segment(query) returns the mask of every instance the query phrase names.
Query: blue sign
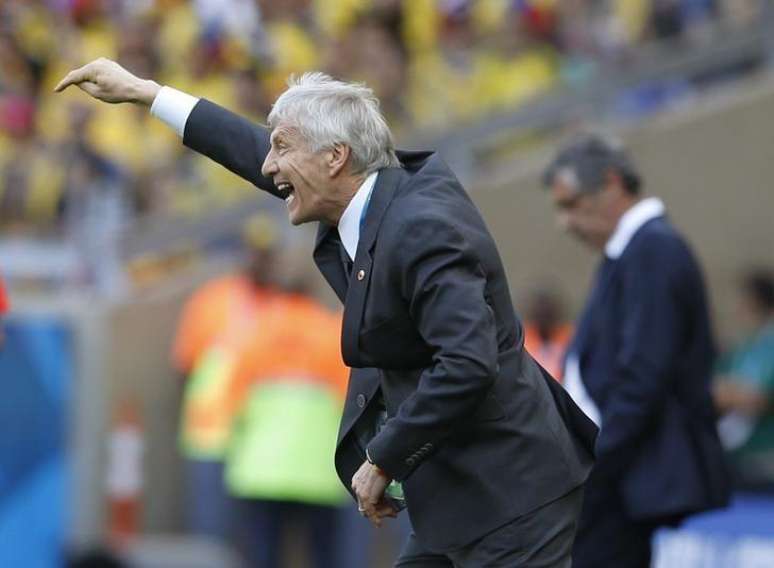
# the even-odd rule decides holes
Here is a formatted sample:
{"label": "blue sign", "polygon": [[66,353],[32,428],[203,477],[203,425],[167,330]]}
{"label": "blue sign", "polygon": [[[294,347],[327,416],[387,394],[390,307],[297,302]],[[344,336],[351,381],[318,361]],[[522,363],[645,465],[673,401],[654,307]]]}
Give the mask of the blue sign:
{"label": "blue sign", "polygon": [[70,330],[61,322],[50,318],[10,320],[5,326],[6,341],[0,353],[0,566],[34,568],[57,568],[61,566],[65,542],[66,494],[67,480],[66,453],[68,396],[73,386],[73,361]]}

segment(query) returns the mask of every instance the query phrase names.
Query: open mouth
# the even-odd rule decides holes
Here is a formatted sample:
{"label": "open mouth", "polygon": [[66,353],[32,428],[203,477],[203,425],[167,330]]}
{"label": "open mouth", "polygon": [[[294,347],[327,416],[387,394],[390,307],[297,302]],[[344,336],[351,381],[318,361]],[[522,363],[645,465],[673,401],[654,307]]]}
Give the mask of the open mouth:
{"label": "open mouth", "polygon": [[286,204],[290,204],[294,199],[294,189],[293,185],[288,182],[280,182],[276,184],[278,190],[285,200]]}

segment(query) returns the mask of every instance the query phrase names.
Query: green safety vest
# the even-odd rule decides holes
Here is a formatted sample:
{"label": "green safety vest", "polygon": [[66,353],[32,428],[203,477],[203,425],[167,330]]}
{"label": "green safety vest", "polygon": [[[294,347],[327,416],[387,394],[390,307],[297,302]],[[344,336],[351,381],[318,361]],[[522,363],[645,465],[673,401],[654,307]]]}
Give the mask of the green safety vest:
{"label": "green safety vest", "polygon": [[342,504],[346,498],[346,493],[337,476],[334,466],[334,454],[342,404],[328,386],[310,381],[294,379],[283,381],[262,381],[252,387],[243,410],[235,421],[225,467],[226,487],[232,495],[243,498],[278,500],[333,506]]}
{"label": "green safety vest", "polygon": [[221,346],[214,346],[205,351],[200,357],[187,381],[183,401],[180,431],[180,445],[182,453],[190,459],[222,461],[228,447],[232,426],[233,412],[230,406],[229,387],[236,359],[231,351]]}

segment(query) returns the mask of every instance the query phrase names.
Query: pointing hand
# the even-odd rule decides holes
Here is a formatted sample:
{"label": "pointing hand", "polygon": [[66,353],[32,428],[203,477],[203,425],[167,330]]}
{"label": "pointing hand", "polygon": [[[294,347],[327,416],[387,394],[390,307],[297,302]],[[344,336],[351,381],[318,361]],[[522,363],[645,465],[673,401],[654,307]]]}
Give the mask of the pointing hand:
{"label": "pointing hand", "polygon": [[105,58],[99,58],[77,69],[70,71],[59,83],[55,88],[55,92],[60,92],[73,84],[96,99],[109,103],[122,103],[127,102],[150,106],[155,98],[160,88],[158,84],[150,80],[140,79],[113,61]]}

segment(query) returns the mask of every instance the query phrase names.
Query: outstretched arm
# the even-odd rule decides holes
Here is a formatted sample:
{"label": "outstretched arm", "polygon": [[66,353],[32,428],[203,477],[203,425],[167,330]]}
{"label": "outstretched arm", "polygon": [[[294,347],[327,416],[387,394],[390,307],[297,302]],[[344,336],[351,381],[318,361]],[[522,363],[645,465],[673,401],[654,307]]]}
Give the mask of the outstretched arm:
{"label": "outstretched arm", "polygon": [[258,126],[228,110],[202,98],[190,113],[185,124],[183,141],[186,146],[210,158],[259,188],[283,199],[287,197],[278,191],[271,178],[264,177],[261,173],[261,168],[270,148],[270,137],[268,129]]}
{"label": "outstretched arm", "polygon": [[244,179],[276,196],[281,197],[272,180],[261,175],[261,167],[270,148],[269,131],[209,101],[200,100],[150,80],[142,79],[134,75],[115,62],[105,58],[100,58],[78,69],[69,72],[55,88],[55,92],[60,92],[73,84],[94,98],[109,103],[132,103],[151,108],[152,113],[175,129],[182,138],[185,145],[217,162]]}

